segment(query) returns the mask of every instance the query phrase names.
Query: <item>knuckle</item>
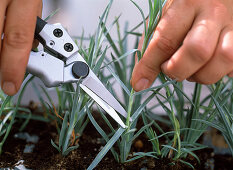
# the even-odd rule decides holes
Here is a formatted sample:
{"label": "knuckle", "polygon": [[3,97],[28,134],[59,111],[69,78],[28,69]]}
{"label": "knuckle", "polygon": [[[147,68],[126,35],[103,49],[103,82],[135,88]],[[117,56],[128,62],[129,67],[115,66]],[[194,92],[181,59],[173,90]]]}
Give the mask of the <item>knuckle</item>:
{"label": "knuckle", "polygon": [[10,79],[11,78],[14,77],[18,77],[19,73],[18,69],[16,68],[18,67],[13,67],[9,68],[9,66],[7,67],[8,66],[4,64],[4,66],[2,63],[1,68],[1,73],[4,75],[8,75]]}
{"label": "knuckle", "polygon": [[21,76],[18,71],[17,69],[12,68],[10,69],[1,69],[2,78],[5,79],[9,80],[7,81],[17,82],[20,76]]}
{"label": "knuckle", "polygon": [[160,35],[156,38],[158,39],[157,44],[157,48],[163,52],[164,53],[168,55],[169,56],[170,56],[177,50],[175,50],[176,48],[175,44],[173,40],[165,36],[161,35]]}
{"label": "knuckle", "polygon": [[155,66],[152,66],[154,65],[150,63],[146,60],[142,59],[140,61],[141,67],[142,65],[141,69],[145,75],[143,75],[147,77],[151,75],[156,75],[160,72],[160,68],[159,68]]}
{"label": "knuckle", "polygon": [[25,49],[25,46],[33,44],[32,43],[30,39],[30,35],[31,36],[29,32],[25,30],[19,29],[13,29],[13,30],[6,32],[4,36],[5,43],[10,46],[14,48],[19,48],[24,47]]}
{"label": "knuckle", "polygon": [[222,58],[222,61],[225,63],[233,63],[233,59],[232,48],[228,47],[223,47],[219,50],[219,54]]}
{"label": "knuckle", "polygon": [[191,56],[196,61],[200,63],[200,62],[204,63],[202,62],[207,62],[211,56],[212,54],[211,48],[206,44],[202,42],[198,41],[190,41],[186,44],[187,46],[187,48]]}

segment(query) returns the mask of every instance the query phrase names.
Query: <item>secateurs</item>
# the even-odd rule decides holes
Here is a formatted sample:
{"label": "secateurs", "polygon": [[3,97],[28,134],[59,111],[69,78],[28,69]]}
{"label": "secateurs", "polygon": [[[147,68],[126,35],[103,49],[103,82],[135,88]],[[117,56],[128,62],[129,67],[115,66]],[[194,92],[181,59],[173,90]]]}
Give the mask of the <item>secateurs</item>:
{"label": "secateurs", "polygon": [[124,128],[126,127],[122,120],[116,112],[118,112],[126,118],[127,114],[123,107],[120,104],[106,88],[101,82],[98,78],[93,72],[80,54],[79,54],[77,46],[67,32],[62,26],[61,24],[49,24],[40,18],[38,16],[36,26],[35,37],[44,47],[42,51],[30,53],[29,61],[27,67],[28,72],[40,78],[44,83],[48,87],[53,87],[58,86],[65,83],[70,83],[74,82],[81,81],[80,87],[101,106],[118,124]]}

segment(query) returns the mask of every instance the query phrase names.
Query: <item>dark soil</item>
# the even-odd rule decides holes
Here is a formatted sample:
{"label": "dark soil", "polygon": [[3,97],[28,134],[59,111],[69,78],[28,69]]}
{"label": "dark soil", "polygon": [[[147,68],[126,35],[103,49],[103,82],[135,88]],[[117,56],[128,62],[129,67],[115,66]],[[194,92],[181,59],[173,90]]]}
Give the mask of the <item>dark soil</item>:
{"label": "dark soil", "polygon": [[[57,133],[56,128],[52,125],[47,123],[35,121],[30,121],[30,122],[24,131],[29,133],[31,135],[39,135],[39,141],[34,149],[33,153],[23,153],[24,147],[28,143],[24,140],[17,139],[13,137],[18,130],[17,125],[14,126],[4,146],[4,153],[0,157],[0,168],[10,167],[14,167],[19,160],[24,160],[24,164],[26,168],[35,169],[86,169],[94,159],[97,154],[103,145],[100,136],[90,122],[81,138],[80,137],[79,143],[80,147],[72,152],[66,157],[62,157],[58,152],[51,144],[51,139],[55,140],[57,137]],[[178,161],[174,164],[171,163],[172,161],[168,159],[159,159],[145,158],[126,164],[120,164],[115,161],[110,151],[98,165],[96,169],[106,170],[104,169],[125,170],[135,170],[144,168],[148,169],[171,170],[176,169],[178,170],[189,169],[189,167]],[[214,155],[212,149],[204,149],[196,153],[201,160],[200,165],[196,160],[196,159],[190,156],[185,160],[193,165],[197,169],[212,169],[211,166],[215,169],[228,170],[232,169],[233,161],[232,157],[229,155]],[[134,144],[132,148],[132,152],[143,151],[151,151],[150,144],[143,134]]]}

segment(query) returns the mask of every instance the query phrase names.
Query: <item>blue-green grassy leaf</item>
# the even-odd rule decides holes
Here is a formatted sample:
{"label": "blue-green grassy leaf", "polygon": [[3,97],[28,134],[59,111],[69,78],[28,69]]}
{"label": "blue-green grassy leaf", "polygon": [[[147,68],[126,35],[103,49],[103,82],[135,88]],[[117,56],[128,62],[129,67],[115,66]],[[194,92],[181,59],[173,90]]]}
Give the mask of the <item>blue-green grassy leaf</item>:
{"label": "blue-green grassy leaf", "polygon": [[153,124],[153,120],[152,122],[148,124],[143,126],[133,137],[133,138],[130,139],[130,142],[133,142],[139,135]]}
{"label": "blue-green grassy leaf", "polygon": [[81,128],[78,128],[78,134],[81,136],[82,135],[84,130],[88,124],[89,122],[89,118],[87,118],[83,124],[82,123]]}
{"label": "blue-green grassy leaf", "polygon": [[129,31],[125,33],[133,35],[140,37],[142,36],[142,33],[138,32],[131,32]]}
{"label": "blue-green grassy leaf", "polygon": [[31,121],[32,113],[30,112],[26,115],[28,115],[24,122],[19,129],[20,132],[23,131],[29,122],[30,119]]}
{"label": "blue-green grassy leaf", "polygon": [[[32,120],[40,121],[45,122],[50,122],[50,120],[49,119],[42,116],[37,115],[33,115],[33,113],[30,118]],[[17,114],[16,117],[16,118],[27,119],[28,117],[28,113],[23,114],[22,112],[21,114]]]}
{"label": "blue-green grassy leaf", "polygon": [[115,133],[115,130],[107,118],[103,112],[99,107],[99,105],[97,105],[98,109],[99,112],[104,120],[111,130],[111,131]]}
{"label": "blue-green grassy leaf", "polygon": [[62,153],[63,157],[64,156],[68,155],[70,152],[78,148],[80,146],[78,145],[74,146],[69,147],[65,152]]}
{"label": "blue-green grassy leaf", "polygon": [[[87,113],[89,118],[93,125],[99,133],[104,139],[107,143],[109,140],[109,139],[107,135],[104,131],[98,124],[95,120],[91,113],[90,114],[90,110],[86,107]],[[111,148],[111,151],[115,159],[118,161],[118,156],[115,150],[113,149],[115,148]]]}
{"label": "blue-green grassy leaf", "polygon": [[10,122],[7,127],[7,129],[3,138],[1,142],[0,143],[0,154],[2,153],[2,149],[3,145],[5,142],[9,134],[14,122],[16,114],[21,103],[23,95],[24,95],[24,92],[28,84],[32,81],[34,77],[33,76],[31,77],[26,81],[23,84],[21,91],[20,91],[18,99],[16,105],[14,109],[14,111],[11,117]]}
{"label": "blue-green grassy leaf", "polygon": [[148,153],[141,152],[137,152],[139,153],[133,153],[135,154],[132,156],[136,156],[130,159],[125,161],[125,162],[129,162],[134,161],[143,157],[151,157],[157,159],[159,158],[156,156],[154,156],[158,153],[154,152],[146,152]]}
{"label": "blue-green grassy leaf", "polygon": [[226,133],[225,128],[224,130],[224,126],[223,128],[221,124],[219,124],[208,121],[200,119],[192,119],[192,120],[201,122],[207,125],[215,128],[224,133]]}
{"label": "blue-green grassy leaf", "polygon": [[154,93],[150,95],[139,107],[134,113],[131,118],[133,122],[135,121],[142,112],[143,110],[149,102],[153,99],[156,94],[157,93]]}
{"label": "blue-green grassy leaf", "polygon": [[7,121],[10,117],[10,115],[11,117],[14,112],[13,110],[8,113],[7,114],[4,118],[0,123],[0,132],[1,132],[3,127]]}
{"label": "blue-green grassy leaf", "polygon": [[136,52],[141,52],[137,49],[132,49],[128,51],[122,55],[116,58],[113,56],[114,60],[113,60],[108,63],[104,63],[106,64],[102,67],[100,68],[102,69],[109,65],[111,65],[113,63],[119,62],[129,56],[135,53]]}
{"label": "blue-green grassy leaf", "polygon": [[200,158],[199,160],[198,156],[188,149],[184,148],[181,148],[181,151],[185,153],[187,153],[191,155],[195,158],[197,158],[195,159],[199,162],[197,163],[200,163]]}
{"label": "blue-green grassy leaf", "polygon": [[128,135],[137,131],[137,130],[138,129],[134,128],[129,130],[123,135]]}
{"label": "blue-green grassy leaf", "polygon": [[136,96],[139,95],[152,91],[160,89],[166,87],[170,84],[172,84],[176,81],[174,80],[170,80],[172,81],[169,81],[165,83],[154,87],[148,88],[139,92],[136,92],[132,95]]}
{"label": "blue-green grassy leaf", "polygon": [[48,20],[60,11],[60,8],[59,8],[54,11],[48,16],[43,20],[47,21]]}
{"label": "blue-green grassy leaf", "polygon": [[4,110],[7,104],[11,102],[12,98],[12,96],[7,96],[1,105],[0,112],[0,117],[1,117]]}
{"label": "blue-green grassy leaf", "polygon": [[88,116],[93,125],[102,137],[107,141],[109,140],[107,135],[104,131],[98,124],[95,120],[91,113],[90,114],[90,110],[87,108],[86,108]]}
{"label": "blue-green grassy leaf", "polygon": [[101,29],[102,27],[103,33],[104,33],[106,38],[114,51],[117,56],[121,56],[121,54],[118,49],[115,43],[111,37],[111,35],[109,33],[108,29],[106,27],[105,23],[102,22],[101,25]]}
{"label": "blue-green grassy leaf", "polygon": [[218,102],[213,96],[212,98],[215,104],[220,116],[222,120],[222,122],[225,128],[224,128],[228,137],[229,137],[230,141],[233,141],[233,134],[231,128],[231,126],[228,120],[227,121],[227,117],[223,109]]}
{"label": "blue-green grassy leaf", "polygon": [[138,4],[137,4],[132,0],[130,0],[136,7],[140,12],[143,20],[144,30],[145,34],[147,34],[146,20],[143,10],[140,8]]}
{"label": "blue-green grassy leaf", "polygon": [[[78,122],[87,112],[86,107],[83,107],[79,113],[78,118],[77,116],[77,121],[75,122]],[[92,104],[93,105],[94,102],[91,98],[86,104],[87,107],[90,108],[91,108]]]}
{"label": "blue-green grassy leaf", "polygon": [[173,147],[169,145],[162,145],[162,146],[171,150],[173,150],[177,152],[179,151]]}
{"label": "blue-green grassy leaf", "polygon": [[129,90],[125,85],[116,74],[109,66],[106,66],[109,71],[120,85],[129,96],[130,96],[130,91]]}
{"label": "blue-green grassy leaf", "polygon": [[94,73],[98,73],[102,64],[103,64],[104,59],[106,55],[107,47],[104,49],[104,51],[99,59],[96,64],[93,70]]}
{"label": "blue-green grassy leaf", "polygon": [[68,117],[69,113],[67,111],[66,113],[63,120],[62,125],[62,126],[59,137],[59,150],[63,150],[64,147],[65,149],[69,146],[64,146],[64,142],[66,137],[65,135],[67,131],[68,127]]}
{"label": "blue-green grassy leaf", "polygon": [[188,162],[183,160],[179,160],[180,162],[192,168],[193,169],[195,169],[192,164]]}
{"label": "blue-green grassy leaf", "polygon": [[90,165],[87,170],[91,170],[95,168],[102,159],[112,147],[122,134],[124,133],[125,129],[123,128],[119,128],[114,135],[108,142],[104,147],[98,154],[91,164]]}
{"label": "blue-green grassy leaf", "polygon": [[51,138],[51,142],[52,146],[58,150],[58,152],[62,152],[61,151],[58,146],[54,143],[52,139]]}

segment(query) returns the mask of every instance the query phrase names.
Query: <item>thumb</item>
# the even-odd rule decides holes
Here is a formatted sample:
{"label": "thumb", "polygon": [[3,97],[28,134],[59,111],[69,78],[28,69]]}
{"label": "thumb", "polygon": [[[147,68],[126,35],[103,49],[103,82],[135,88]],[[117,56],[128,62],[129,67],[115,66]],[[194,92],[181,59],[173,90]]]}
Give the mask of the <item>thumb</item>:
{"label": "thumb", "polygon": [[[160,72],[160,67],[153,67],[151,64],[150,58],[149,61],[147,57],[144,57],[135,65],[132,75],[131,82],[131,84],[132,86],[135,91],[140,91],[149,88],[156,78],[157,76]],[[145,52],[145,54],[144,56],[147,54]]]}

